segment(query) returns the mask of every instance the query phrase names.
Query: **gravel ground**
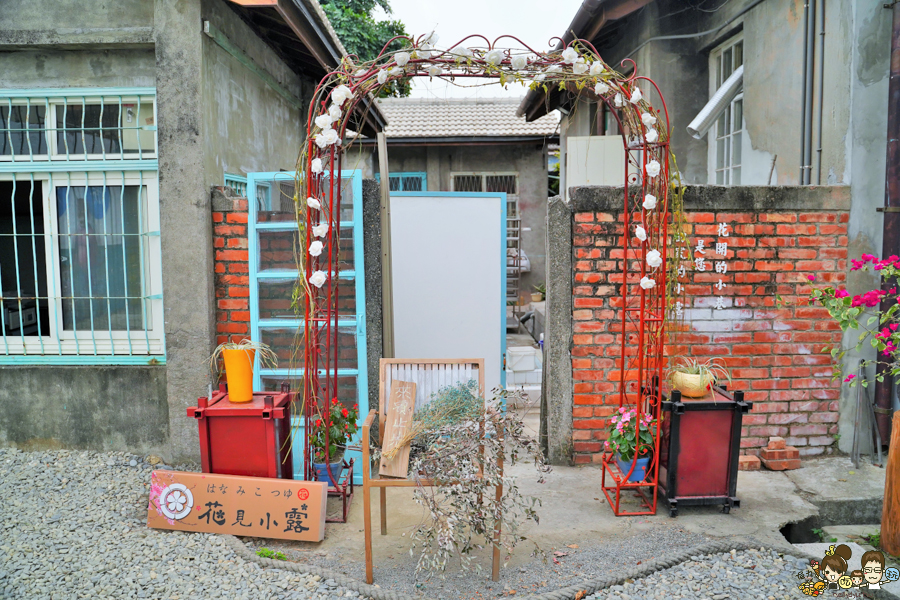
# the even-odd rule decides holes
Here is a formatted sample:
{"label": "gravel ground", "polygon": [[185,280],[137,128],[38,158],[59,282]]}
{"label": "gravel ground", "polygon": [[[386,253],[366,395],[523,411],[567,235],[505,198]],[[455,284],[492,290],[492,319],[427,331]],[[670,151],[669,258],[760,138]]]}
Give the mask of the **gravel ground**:
{"label": "gravel ground", "polygon": [[[469,600],[514,595],[540,594],[576,584],[580,580],[599,578],[650,559],[660,557],[675,550],[708,542],[710,538],[683,531],[674,520],[664,525],[651,525],[636,518],[632,523],[641,529],[613,538],[598,538],[587,542],[583,539],[555,548],[546,548],[546,561],[536,557],[522,566],[501,568],[499,583],[490,582],[490,557],[482,553],[471,562],[473,566],[483,566],[484,572],[462,572],[452,565],[448,566],[444,580],[435,577],[428,581],[415,581],[415,560],[406,553],[390,557],[387,561],[375,561],[374,580],[384,589],[397,591],[413,596],[423,596],[437,600]],[[290,542],[246,538],[244,543],[254,551],[262,547],[284,552],[288,559],[334,570],[358,580],[364,580],[364,562],[362,553],[324,556]],[[515,550],[518,556],[527,556],[532,550],[526,540]]]}
{"label": "gravel ground", "polygon": [[788,556],[781,557],[773,550],[750,550],[693,557],[691,560],[623,585],[617,585],[587,597],[587,600],[651,600],[660,599],[721,600],[739,598],[743,600],[779,600],[787,598],[808,598],[799,591],[797,573],[808,567],[808,561]]}
{"label": "gravel ground", "polygon": [[[54,600],[84,598],[165,598],[174,600],[191,598],[328,600],[341,597],[358,598],[360,594],[323,582],[319,577],[263,568],[239,558],[216,535],[147,529],[146,516],[151,467],[143,458],[123,453],[99,453],[68,451],[27,452],[0,447],[0,598],[38,600]],[[196,465],[185,465],[184,470],[199,470]]]}

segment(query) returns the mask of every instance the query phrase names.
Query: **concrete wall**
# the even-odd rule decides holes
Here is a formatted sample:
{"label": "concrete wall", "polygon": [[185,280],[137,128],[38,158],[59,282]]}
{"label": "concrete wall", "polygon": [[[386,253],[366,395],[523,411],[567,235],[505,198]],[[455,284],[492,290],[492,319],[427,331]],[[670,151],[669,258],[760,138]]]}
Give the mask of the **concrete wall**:
{"label": "concrete wall", "polygon": [[165,451],[169,437],[169,412],[166,400],[166,368],[153,366],[103,367],[18,366],[0,368],[0,445],[12,445],[33,449],[56,448],[73,448],[95,450],[127,450],[136,453],[159,453]]}
{"label": "concrete wall", "polygon": [[[804,0],[766,0],[739,16],[754,0],[731,2],[714,12],[687,11],[679,0],[659,0],[626,20],[617,39],[597,48],[607,62],[614,66],[628,56],[636,61],[638,74],[653,78],[665,96],[673,130],[672,147],[685,183],[707,183],[707,169],[711,156],[707,135],[699,141],[690,137],[684,129],[712,95],[709,68],[710,51],[740,32],[744,40],[744,132],[742,185],[765,185],[775,160],[774,185],[795,185],[799,182],[801,119],[801,81],[804,44],[803,21]],[[890,21],[881,3],[859,0],[830,0],[826,4],[822,136],[818,140],[817,123],[821,98],[814,96],[812,181],[831,185],[852,183],[852,155],[872,146],[872,142],[884,139],[887,61]],[[587,135],[590,128],[586,103],[581,102],[569,116],[569,135]],[[634,51],[652,37],[711,30],[715,33],[688,39],[651,41]],[[865,93],[883,81],[885,93]],[[822,146],[821,179],[817,167],[817,151]],[[654,105],[658,105],[656,94],[645,89]],[[814,89],[818,89],[819,71],[816,67]]]}
{"label": "concrete wall", "polygon": [[[497,145],[412,146],[389,146],[390,171],[394,173],[403,172],[426,172],[428,191],[451,191],[451,173],[462,172],[518,172],[519,207],[522,218],[522,246],[531,263],[531,272],[524,275],[521,281],[520,292],[532,293],[532,286],[545,282],[546,272],[545,240],[548,172],[547,167],[547,148],[542,144],[524,145]],[[365,160],[351,158],[347,163],[358,162],[365,165]]]}
{"label": "concrete wall", "polygon": [[[202,34],[202,114],[204,130],[204,167],[207,186],[222,185],[224,172],[241,175],[251,172],[294,170],[303,138],[306,122],[306,112],[290,104],[270,87],[256,74],[207,36]],[[227,38],[306,106],[314,89],[311,81],[304,82],[221,0],[202,0],[202,16],[223,33]]]}

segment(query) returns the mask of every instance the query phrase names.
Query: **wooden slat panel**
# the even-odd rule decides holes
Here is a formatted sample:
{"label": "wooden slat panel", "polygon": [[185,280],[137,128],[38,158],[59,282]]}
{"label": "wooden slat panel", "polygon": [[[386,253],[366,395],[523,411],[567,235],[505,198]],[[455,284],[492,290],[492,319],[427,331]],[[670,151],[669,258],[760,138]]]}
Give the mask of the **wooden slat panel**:
{"label": "wooden slat panel", "polygon": [[[411,428],[417,387],[416,383],[393,380],[390,390],[390,406],[386,420],[383,447],[386,451],[395,447],[398,441],[404,437]],[[405,478],[408,471],[410,446],[408,442],[393,458],[389,459],[382,457],[379,473],[384,476]]]}

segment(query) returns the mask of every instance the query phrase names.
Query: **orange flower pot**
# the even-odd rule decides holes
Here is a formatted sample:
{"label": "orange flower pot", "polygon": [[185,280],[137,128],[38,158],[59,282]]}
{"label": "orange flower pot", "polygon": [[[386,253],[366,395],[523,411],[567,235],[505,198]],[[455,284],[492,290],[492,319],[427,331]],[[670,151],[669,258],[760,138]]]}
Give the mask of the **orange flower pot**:
{"label": "orange flower pot", "polygon": [[222,353],[224,361],[229,400],[234,403],[242,403],[251,402],[253,395],[252,387],[253,379],[253,366],[255,355],[255,350],[230,349],[223,349]]}

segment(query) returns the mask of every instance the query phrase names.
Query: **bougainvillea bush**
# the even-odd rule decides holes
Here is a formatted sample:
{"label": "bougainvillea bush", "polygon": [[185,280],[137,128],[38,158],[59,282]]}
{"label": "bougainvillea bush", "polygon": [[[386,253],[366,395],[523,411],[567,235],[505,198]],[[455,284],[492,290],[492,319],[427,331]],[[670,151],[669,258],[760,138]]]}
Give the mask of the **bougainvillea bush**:
{"label": "bougainvillea bush", "polygon": [[[811,290],[811,301],[821,303],[840,325],[843,331],[854,329],[860,331],[856,347],[857,352],[867,344],[876,350],[876,359],[863,361],[864,366],[874,363],[884,364],[892,376],[900,375],[900,319],[898,304],[898,290],[895,284],[887,289],[873,289],[857,295],[852,295],[844,288],[824,287]],[[863,254],[859,260],[851,260],[851,271],[874,271],[879,273],[885,282],[895,282],[900,274],[900,257],[894,255],[882,260],[871,254]],[[831,350],[836,378],[841,376],[841,365],[844,352],[839,345]],[[842,380],[855,386],[856,375],[851,373]],[[886,309],[881,309],[884,300],[892,301]],[[882,373],[875,377],[880,383],[884,378]],[[810,274],[809,279],[813,283],[816,277]],[[862,380],[862,385],[867,386],[868,381]]]}

